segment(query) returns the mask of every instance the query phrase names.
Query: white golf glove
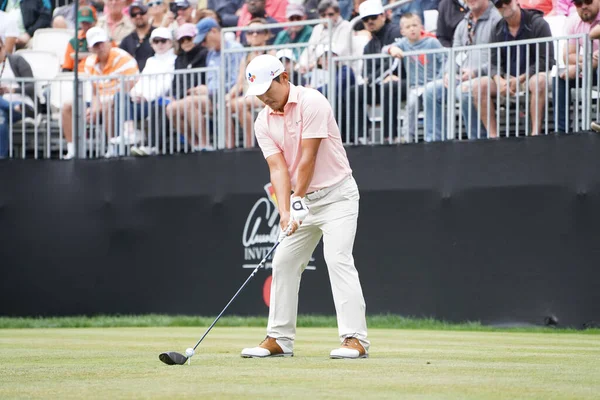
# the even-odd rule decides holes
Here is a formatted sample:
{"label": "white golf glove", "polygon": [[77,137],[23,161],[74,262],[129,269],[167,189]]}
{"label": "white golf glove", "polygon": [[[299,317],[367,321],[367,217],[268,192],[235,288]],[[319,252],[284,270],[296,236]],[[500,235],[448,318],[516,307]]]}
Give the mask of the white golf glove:
{"label": "white golf glove", "polygon": [[309,210],[305,203],[305,199],[297,196],[292,196],[290,203],[290,214],[291,220],[298,222],[298,225],[308,216]]}

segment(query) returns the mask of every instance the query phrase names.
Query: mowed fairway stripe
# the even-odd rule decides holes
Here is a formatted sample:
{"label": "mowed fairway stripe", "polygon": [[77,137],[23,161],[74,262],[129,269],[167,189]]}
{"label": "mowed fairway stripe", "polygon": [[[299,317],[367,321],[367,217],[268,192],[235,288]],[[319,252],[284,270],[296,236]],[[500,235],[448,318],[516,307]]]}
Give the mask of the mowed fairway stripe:
{"label": "mowed fairway stripe", "polygon": [[190,366],[165,366],[157,359],[160,352],[172,350],[180,352],[193,345],[203,332],[202,328],[189,328],[0,329],[0,398],[257,398],[315,399],[320,398],[371,398],[375,399],[422,398],[516,398],[563,399],[600,398],[600,335],[569,333],[478,332],[370,329],[372,345],[369,360],[329,360],[328,354],[337,344],[337,330],[328,328],[298,328],[294,358],[278,359],[243,359],[238,356],[242,348],[257,345],[265,335],[263,328],[216,327],[199,347]]}

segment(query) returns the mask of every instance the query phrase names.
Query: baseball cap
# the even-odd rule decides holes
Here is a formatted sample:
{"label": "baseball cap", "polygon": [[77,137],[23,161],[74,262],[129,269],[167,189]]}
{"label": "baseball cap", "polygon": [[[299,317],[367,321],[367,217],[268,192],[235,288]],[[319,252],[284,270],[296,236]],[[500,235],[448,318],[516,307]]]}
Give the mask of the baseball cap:
{"label": "baseball cap", "polygon": [[190,4],[188,0],[179,0],[175,1],[175,3],[178,8],[189,8],[190,6]]}
{"label": "baseball cap", "polygon": [[266,54],[257,56],[250,62],[246,68],[246,78],[249,86],[245,96],[258,95],[262,95],[268,90],[274,78],[275,78],[285,71],[283,64],[281,62],[276,56]]}
{"label": "baseball cap", "polygon": [[205,39],[207,34],[211,29],[220,27],[215,19],[211,18],[204,18],[200,20],[196,26],[197,32],[194,43],[199,44],[197,43],[202,43]]}
{"label": "baseball cap", "polygon": [[148,7],[141,1],[133,1],[129,7],[129,11],[131,14],[132,9],[137,8],[138,8],[144,13],[148,11]]}
{"label": "baseball cap", "polygon": [[196,26],[190,23],[186,23],[177,28],[176,33],[176,39],[179,40],[184,37],[195,37],[197,33]]}
{"label": "baseball cap", "polygon": [[171,32],[168,28],[162,27],[158,27],[153,30],[151,34],[150,39],[151,40],[155,38],[161,38],[165,39],[172,40],[172,36]]}
{"label": "baseball cap", "polygon": [[385,12],[382,3],[378,0],[367,0],[359,5],[359,12],[360,18],[369,17],[367,16],[383,14]]}
{"label": "baseball cap", "polygon": [[304,16],[306,15],[305,10],[303,5],[294,3],[288,3],[286,10],[286,18],[288,19],[293,16]]}
{"label": "baseball cap", "polygon": [[[326,53],[328,53],[330,48],[327,44],[324,45],[321,44],[315,47],[316,58],[320,58],[322,56]],[[331,46],[331,53],[334,55],[338,55],[337,51],[335,46]]]}
{"label": "baseball cap", "polygon": [[88,47],[93,47],[95,44],[108,41],[108,36],[105,30],[99,27],[92,27],[87,31],[86,35],[86,39]]}
{"label": "baseball cap", "polygon": [[282,49],[276,52],[276,58],[280,60],[283,58],[286,58],[290,60],[295,62],[296,60],[296,58],[294,52],[290,49]]}
{"label": "baseball cap", "polygon": [[79,23],[83,22],[94,23],[96,22],[92,8],[88,6],[82,6],[78,11],[77,21]]}

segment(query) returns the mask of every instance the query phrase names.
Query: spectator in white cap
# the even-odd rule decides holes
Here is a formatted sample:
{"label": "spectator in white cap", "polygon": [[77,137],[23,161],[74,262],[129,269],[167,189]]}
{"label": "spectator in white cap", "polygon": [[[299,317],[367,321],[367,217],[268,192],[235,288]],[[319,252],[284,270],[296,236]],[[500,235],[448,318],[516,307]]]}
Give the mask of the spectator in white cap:
{"label": "spectator in white cap", "polygon": [[[278,33],[273,44],[276,45],[281,45],[293,43],[304,43],[308,42],[312,34],[313,28],[309,25],[301,25],[299,26],[291,26],[284,30]],[[286,17],[289,22],[298,22],[306,19],[306,15],[304,7],[302,4],[293,3],[289,3],[286,10]],[[294,51],[296,59],[300,57],[302,48],[295,48]]]}
{"label": "spectator in white cap", "polygon": [[242,349],[241,356],[251,358],[293,356],[298,306],[298,292],[301,276],[321,238],[330,279],[337,317],[340,346],[329,353],[330,358],[367,358],[370,343],[367,337],[366,307],[352,253],[359,209],[359,192],[350,167],[331,105],[325,96],[313,89],[296,86],[291,83],[282,63],[273,55],[262,55],[255,58],[246,69],[248,84],[247,96],[256,96],[266,105],[255,121],[256,139],[267,162],[278,205],[281,231],[280,244],[273,259],[270,305],[266,338],[256,347]]}
{"label": "spectator in white cap", "polygon": [[125,37],[121,42],[119,47],[126,51],[133,56],[138,64],[139,69],[143,70],[148,59],[154,55],[154,50],[150,43],[150,38],[151,34],[154,29],[149,21],[148,8],[142,1],[134,1],[129,8],[129,14],[131,19],[135,26],[135,30]]}
{"label": "spectator in white cap", "polygon": [[327,24],[320,24],[314,27],[313,31],[309,40],[309,45],[302,53],[299,60],[300,70],[303,74],[314,69],[316,65],[316,57],[315,50],[319,44],[325,45],[330,43],[330,34],[332,43],[336,43],[338,47],[339,56],[348,56],[353,55],[353,50],[349,39],[353,34],[350,22],[343,19],[340,14],[340,8],[337,0],[322,0],[318,6],[318,10],[320,18],[331,20],[331,32],[328,28]]}
{"label": "spectator in white cap", "polygon": [[[146,139],[141,135],[136,135],[134,121],[140,121],[158,112],[163,113],[165,109],[156,106],[164,104],[159,100],[168,95],[173,78],[174,65],[176,57],[173,50],[173,43],[171,31],[167,28],[160,27],[153,30],[150,36],[150,41],[155,55],[148,59],[138,81],[128,94],[115,94],[115,107],[117,126],[122,126],[119,116],[121,100],[125,102],[125,114],[123,118],[123,138],[117,137],[111,139],[111,144],[117,145],[121,143],[121,138],[126,145],[132,144],[131,153],[135,155],[148,155],[156,153],[156,138],[151,135]],[[151,123],[155,118],[150,118]],[[137,146],[141,142],[141,146]]]}
{"label": "spectator in white cap", "polygon": [[[199,91],[206,85],[205,73],[185,73],[175,75],[172,84],[170,104],[166,108],[167,116],[175,130],[185,138],[185,152],[188,148],[192,150],[205,150],[210,149],[209,142],[204,130],[199,129],[203,117],[199,111],[201,106],[197,96],[191,95],[192,92]],[[188,70],[206,67],[206,58],[208,50],[200,44],[193,43],[198,32],[194,24],[183,24],[175,31],[180,50],[175,61],[175,70]]]}
{"label": "spectator in white cap", "polygon": [[275,55],[277,59],[281,61],[285,69],[288,74],[291,83],[297,86],[302,86],[306,84],[302,76],[299,72],[297,66],[297,59],[296,55],[292,49],[282,49],[277,51]]}
{"label": "spectator in white cap", "polygon": [[[85,59],[84,73],[92,78],[101,76],[122,75],[128,76],[137,75],[139,71],[136,61],[130,54],[119,48],[113,47],[105,30],[99,27],[94,27],[87,30],[86,37],[88,48],[92,54]],[[114,96],[120,88],[120,79],[104,79],[92,81],[92,99],[84,113],[86,122],[90,124],[97,124],[99,129],[106,134],[107,138],[112,138],[113,118],[113,100]],[[75,149],[73,144],[72,109],[72,103],[65,103],[61,109],[61,116],[64,135],[67,142],[67,153],[63,159],[72,159],[75,155]],[[125,79],[125,90],[129,91],[135,84],[135,79]],[[105,156],[110,157],[114,155],[110,149]]]}

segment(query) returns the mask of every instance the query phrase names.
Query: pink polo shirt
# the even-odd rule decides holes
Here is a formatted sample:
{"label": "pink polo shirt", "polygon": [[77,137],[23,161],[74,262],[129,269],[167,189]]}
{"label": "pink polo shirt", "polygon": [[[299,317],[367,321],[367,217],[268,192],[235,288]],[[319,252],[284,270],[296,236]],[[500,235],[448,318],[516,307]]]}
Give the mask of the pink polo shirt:
{"label": "pink polo shirt", "polygon": [[[565,29],[566,35],[571,35],[578,34],[582,33],[589,34],[590,30],[597,25],[600,24],[600,11],[596,16],[595,20],[590,23],[584,22],[581,19],[578,13],[576,11],[568,16]],[[592,40],[593,51],[599,50],[599,40]],[[578,39],[569,39],[569,44],[575,44]],[[579,43],[582,48],[583,45],[583,39],[579,39]]]}
{"label": "pink polo shirt", "polygon": [[340,132],[333,115],[333,111],[327,99],[317,90],[291,85],[287,103],[282,114],[273,110],[267,106],[259,113],[254,126],[256,138],[265,158],[281,152],[286,160],[293,190],[297,181],[298,167],[301,157],[301,139],[322,138],[317,155],[313,177],[308,188],[307,193],[328,187],[340,182],[352,172],[345,150],[342,144]]}

